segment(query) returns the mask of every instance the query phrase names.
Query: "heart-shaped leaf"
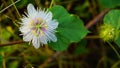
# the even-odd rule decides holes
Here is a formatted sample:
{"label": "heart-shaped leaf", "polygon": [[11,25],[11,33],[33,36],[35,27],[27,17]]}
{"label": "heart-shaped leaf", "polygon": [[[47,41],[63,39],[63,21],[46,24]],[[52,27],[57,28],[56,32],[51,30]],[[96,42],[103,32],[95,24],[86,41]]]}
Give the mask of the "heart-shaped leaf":
{"label": "heart-shaped leaf", "polygon": [[80,18],[76,16],[68,13],[65,8],[64,8],[61,6],[57,6],[59,5],[55,6],[51,8],[50,7],[50,12],[51,10],[53,14],[53,18],[58,20],[59,24],[57,31],[58,31],[56,34],[58,41],[54,43],[54,42],[49,44],[49,46],[55,50],[60,51],[66,50],[68,48],[69,44],[73,42],[77,42],[84,38],[88,32],[86,28],[85,28],[81,19],[78,19]]}

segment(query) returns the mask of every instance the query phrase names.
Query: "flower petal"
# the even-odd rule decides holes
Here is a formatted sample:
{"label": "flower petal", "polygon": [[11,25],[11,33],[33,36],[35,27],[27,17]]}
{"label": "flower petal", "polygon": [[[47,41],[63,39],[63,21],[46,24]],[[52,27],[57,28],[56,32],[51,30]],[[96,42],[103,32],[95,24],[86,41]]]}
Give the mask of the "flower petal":
{"label": "flower petal", "polygon": [[46,31],[45,34],[47,36],[48,40],[50,40],[54,42],[58,41],[57,40],[56,36],[52,33],[48,31]]}
{"label": "flower petal", "polygon": [[36,10],[32,4],[30,4],[32,3],[28,4],[27,9],[29,15],[31,18],[33,14],[34,15],[36,12]]}
{"label": "flower petal", "polygon": [[40,11],[38,12],[40,16],[39,17],[45,20],[46,20],[47,23],[49,21],[52,20],[52,13],[49,11],[42,12],[44,11],[40,10],[38,10]]}
{"label": "flower petal", "polygon": [[41,43],[46,44],[47,44],[47,40],[46,36],[43,36],[39,37],[39,38],[41,42]]}
{"label": "flower petal", "polygon": [[48,22],[48,30],[53,30],[57,28],[58,26],[58,22],[55,20]]}
{"label": "flower petal", "polygon": [[33,45],[37,50],[40,46],[40,42],[39,38],[34,36],[32,42]]}
{"label": "flower petal", "polygon": [[44,18],[45,18],[46,22],[50,21],[52,18],[52,14],[49,10],[49,12],[47,12]]}
{"label": "flower petal", "polygon": [[22,26],[19,28],[22,33],[25,34],[29,32],[30,32],[30,30],[28,26]]}

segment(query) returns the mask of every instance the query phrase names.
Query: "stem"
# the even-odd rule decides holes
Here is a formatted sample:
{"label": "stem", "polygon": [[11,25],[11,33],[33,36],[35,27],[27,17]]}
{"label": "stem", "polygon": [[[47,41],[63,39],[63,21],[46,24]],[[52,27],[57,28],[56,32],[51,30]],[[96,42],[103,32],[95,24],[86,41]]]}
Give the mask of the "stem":
{"label": "stem", "polygon": [[89,35],[84,38],[88,39],[97,39],[101,38],[97,35]]}
{"label": "stem", "polygon": [[94,18],[92,18],[94,19],[89,22],[88,21],[88,25],[87,23],[85,27],[88,29],[99,21],[104,17],[104,15],[111,9],[107,9],[103,11]]}
{"label": "stem", "polygon": [[5,56],[4,52],[1,53],[3,58],[2,61],[3,68],[6,68]]}
{"label": "stem", "polygon": [[[19,17],[21,17],[21,16],[16,6],[15,5],[14,1],[12,0],[11,1]],[[17,1],[19,2],[20,0]]]}
{"label": "stem", "polygon": [[17,26],[19,29],[19,25],[16,23],[14,23],[16,22],[12,20],[15,26]]}
{"label": "stem", "polygon": [[104,57],[102,57],[98,62],[96,66],[96,68],[99,68],[100,64],[104,59]]}
{"label": "stem", "polygon": [[115,46],[114,48],[113,45],[109,42],[107,42],[114,51],[120,60],[120,55],[116,49],[115,50]]}
{"label": "stem", "polygon": [[52,0],[49,8],[51,8],[54,2],[54,0]]}
{"label": "stem", "polygon": [[120,61],[116,62],[114,65],[113,64],[111,68],[117,68],[117,67],[120,63]]}
{"label": "stem", "polygon": [[62,59],[60,55],[58,58],[58,64],[59,68],[63,68],[62,65]]}
{"label": "stem", "polygon": [[10,7],[16,3],[20,1],[21,0],[17,0],[17,1],[11,4],[5,8],[0,11],[0,13],[1,13]]}
{"label": "stem", "polygon": [[20,41],[22,40],[18,41],[11,42],[4,44],[0,44],[0,47],[5,46],[16,44],[24,43],[24,41]]}

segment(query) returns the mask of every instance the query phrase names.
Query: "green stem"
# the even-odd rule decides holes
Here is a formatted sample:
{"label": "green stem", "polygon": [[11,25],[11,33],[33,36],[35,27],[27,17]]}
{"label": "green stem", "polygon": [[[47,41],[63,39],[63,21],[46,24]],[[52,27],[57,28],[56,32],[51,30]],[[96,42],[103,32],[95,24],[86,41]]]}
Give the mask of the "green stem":
{"label": "green stem", "polygon": [[6,67],[5,55],[3,51],[2,53],[1,53],[3,58],[2,61],[3,68],[7,68]]}
{"label": "green stem", "polygon": [[1,10],[0,9],[0,13],[4,12],[4,11],[15,4],[21,0],[17,0],[17,1],[11,4],[5,8]]}
{"label": "green stem", "polygon": [[49,8],[51,8],[54,2],[54,0],[52,0]]}
{"label": "green stem", "polygon": [[117,68],[117,67],[120,63],[120,61],[116,62],[113,66],[112,64],[111,68]]}
{"label": "green stem", "polygon": [[[12,0],[11,1],[19,17],[21,18],[21,16],[16,6],[15,5],[14,1]],[[17,1],[19,2],[20,0]]]}
{"label": "green stem", "polygon": [[120,60],[120,55],[116,49],[115,50],[115,46],[114,48],[113,45],[109,42],[107,42],[114,51]]}

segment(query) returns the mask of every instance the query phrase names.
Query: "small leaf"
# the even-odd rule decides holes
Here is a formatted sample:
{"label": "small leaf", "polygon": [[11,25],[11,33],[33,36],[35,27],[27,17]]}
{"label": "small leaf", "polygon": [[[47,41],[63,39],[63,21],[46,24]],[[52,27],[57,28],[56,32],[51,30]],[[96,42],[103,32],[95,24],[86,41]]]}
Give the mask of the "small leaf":
{"label": "small leaf", "polygon": [[57,6],[59,5],[55,6],[51,8],[50,7],[50,12],[51,10],[53,14],[53,18],[58,20],[59,24],[58,28],[57,29],[58,32],[56,34],[58,41],[54,43],[54,42],[49,44],[49,46],[55,50],[60,51],[66,50],[68,48],[69,44],[73,42],[77,42],[84,38],[88,32],[86,28],[84,26],[82,20],[77,17],[77,16],[69,14],[66,10],[67,9],[65,9],[61,6]]}

